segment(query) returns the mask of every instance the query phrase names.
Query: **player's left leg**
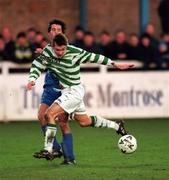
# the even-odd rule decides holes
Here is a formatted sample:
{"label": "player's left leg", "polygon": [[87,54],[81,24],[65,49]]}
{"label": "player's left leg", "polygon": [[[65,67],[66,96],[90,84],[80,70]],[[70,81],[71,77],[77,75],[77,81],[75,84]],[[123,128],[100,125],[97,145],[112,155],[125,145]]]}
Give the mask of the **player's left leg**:
{"label": "player's left leg", "polygon": [[79,122],[79,124],[83,127],[90,126],[95,127],[110,128],[115,129],[117,133],[122,135],[122,136],[128,133],[127,132],[126,130],[125,130],[123,121],[111,121],[106,119],[99,116],[88,116],[86,113],[85,106],[83,101],[81,101],[81,102],[76,110],[75,109],[74,115],[74,119]]}
{"label": "player's left leg", "polygon": [[83,127],[89,126],[93,127],[106,128],[110,128],[115,129],[117,133],[122,135],[122,136],[127,134],[127,132],[124,127],[123,121],[114,121],[108,120],[99,116],[89,116],[86,114],[80,114],[76,113],[74,117],[75,120]]}

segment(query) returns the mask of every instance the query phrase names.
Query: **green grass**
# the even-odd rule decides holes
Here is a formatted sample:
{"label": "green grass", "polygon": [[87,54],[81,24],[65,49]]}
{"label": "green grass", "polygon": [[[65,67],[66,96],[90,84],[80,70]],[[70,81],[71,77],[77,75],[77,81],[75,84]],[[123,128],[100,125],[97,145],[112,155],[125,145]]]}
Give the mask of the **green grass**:
{"label": "green grass", "polygon": [[[7,123],[9,124],[0,123],[0,180],[29,179],[41,180],[45,179],[70,180],[92,180],[97,179],[108,180],[110,179],[115,180],[149,180],[154,179],[165,180],[169,179],[169,120],[129,120],[125,122],[127,127],[138,140],[138,149],[134,154],[128,155],[122,154],[117,147],[117,142],[119,137],[113,130],[92,128],[80,128],[74,121],[71,125],[74,137],[74,147],[76,156],[77,164],[76,166],[61,166],[60,163],[63,159],[57,159],[51,162],[44,160],[37,160],[32,157],[33,152],[41,149],[43,145],[43,138],[39,130],[39,126],[37,122]],[[58,132],[60,140],[60,132]]]}

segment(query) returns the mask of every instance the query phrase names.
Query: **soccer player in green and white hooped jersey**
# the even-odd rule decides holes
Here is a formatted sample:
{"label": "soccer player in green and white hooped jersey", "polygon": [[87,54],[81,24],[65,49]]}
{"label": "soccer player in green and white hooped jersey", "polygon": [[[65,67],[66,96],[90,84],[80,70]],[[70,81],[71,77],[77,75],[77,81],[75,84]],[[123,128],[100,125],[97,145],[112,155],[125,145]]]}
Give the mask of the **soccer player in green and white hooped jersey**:
{"label": "soccer player in green and white hooped jersey", "polygon": [[[41,98],[41,101],[38,112],[38,119],[40,123],[40,125],[44,135],[46,131],[46,127],[47,123],[44,116],[47,109],[60,95],[61,97],[61,91],[59,86],[59,82],[58,78],[54,75],[52,71],[48,70],[46,73],[44,82],[43,91]],[[64,161],[61,163],[64,165],[68,165],[75,164],[75,159],[73,147],[73,138],[69,124],[67,120],[68,118],[68,114],[65,114],[59,117],[59,124],[62,134],[62,141],[60,145],[56,137],[54,138],[53,147],[53,155],[56,157],[61,157],[63,153]],[[51,43],[56,34],[65,33],[66,28],[66,24],[62,21],[58,19],[54,19],[49,22],[48,27],[48,33],[50,41]],[[43,156],[39,155],[39,152],[35,152],[33,156],[36,158],[44,158]],[[42,51],[42,49],[36,48],[36,53],[40,54]],[[61,122],[60,120],[61,118],[62,120]]]}
{"label": "soccer player in green and white hooped jersey", "polygon": [[55,36],[51,47],[49,44],[44,50],[40,56],[33,61],[32,66],[30,70],[29,81],[27,85],[28,90],[32,88],[35,83],[36,79],[40,76],[41,72],[46,69],[50,69],[58,77],[62,90],[62,94],[48,109],[45,116],[48,123],[45,138],[44,150],[39,152],[45,156],[49,159],[53,159],[52,154],[53,139],[54,139],[57,130],[55,122],[57,117],[65,112],[69,114],[74,112],[74,118],[81,126],[85,127],[87,126],[112,128],[116,130],[118,134],[124,135],[127,134],[122,121],[118,122],[108,120],[98,116],[89,116],[86,114],[85,107],[83,100],[84,94],[84,89],[81,83],[80,78],[80,64],[88,62],[101,64],[113,66],[114,68],[121,69],[127,69],[133,67],[133,64],[121,63],[117,63],[106,57],[102,55],[91,53],[79,48],[69,45],[68,46],[67,38],[63,34],[59,34]]}

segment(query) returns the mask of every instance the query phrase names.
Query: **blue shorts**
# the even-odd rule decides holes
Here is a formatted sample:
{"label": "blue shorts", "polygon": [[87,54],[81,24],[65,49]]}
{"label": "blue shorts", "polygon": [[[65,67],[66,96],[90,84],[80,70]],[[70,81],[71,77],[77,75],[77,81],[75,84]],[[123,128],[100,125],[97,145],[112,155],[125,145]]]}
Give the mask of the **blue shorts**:
{"label": "blue shorts", "polygon": [[61,96],[61,91],[59,85],[59,81],[57,77],[50,71],[49,71],[46,73],[45,80],[43,88],[44,89],[41,97],[41,103],[47,104],[49,106],[57,99]]}

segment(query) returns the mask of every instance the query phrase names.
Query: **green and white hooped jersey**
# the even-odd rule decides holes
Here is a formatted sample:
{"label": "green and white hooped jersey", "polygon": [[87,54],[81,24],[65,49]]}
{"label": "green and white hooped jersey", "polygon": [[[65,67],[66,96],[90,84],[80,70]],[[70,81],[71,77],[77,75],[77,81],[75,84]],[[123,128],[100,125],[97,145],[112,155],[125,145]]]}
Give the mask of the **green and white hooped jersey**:
{"label": "green and white hooped jersey", "polygon": [[89,62],[93,63],[97,63],[105,65],[110,65],[113,61],[105,56],[89,52],[71,45],[68,45],[65,54],[62,58],[57,58],[57,57],[50,44],[48,44],[43,50],[43,51],[40,56],[37,57],[33,62],[30,71],[29,77],[29,81],[36,81],[36,80],[45,69],[49,69],[50,70],[56,75],[59,80],[60,84],[64,87],[68,87],[80,84],[81,83],[80,78],[80,64]]}

